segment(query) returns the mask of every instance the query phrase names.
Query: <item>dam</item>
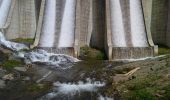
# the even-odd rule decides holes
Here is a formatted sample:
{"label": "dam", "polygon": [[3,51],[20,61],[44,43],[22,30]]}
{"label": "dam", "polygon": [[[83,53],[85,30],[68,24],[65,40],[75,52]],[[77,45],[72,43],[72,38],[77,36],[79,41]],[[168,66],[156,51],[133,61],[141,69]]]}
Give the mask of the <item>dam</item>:
{"label": "dam", "polygon": [[108,46],[110,49],[108,52],[110,56],[110,59],[123,59],[138,58],[142,57],[154,56],[154,46],[151,46],[149,43],[147,34],[148,34],[145,27],[145,24],[143,15],[142,4],[141,0],[130,0],[126,1],[120,0],[109,0],[111,1],[106,1],[107,23],[107,32],[107,38],[111,38],[109,39],[108,40]]}
{"label": "dam", "polygon": [[[18,0],[0,0],[0,12],[2,12],[0,15],[0,29],[4,32],[7,39],[24,38],[30,38],[34,39],[34,43],[31,46],[31,48],[38,48],[43,49],[49,52],[60,54],[65,54],[73,56],[78,57],[80,53],[80,48],[86,45],[100,50],[105,51],[109,60],[130,59],[135,59],[155,56],[158,52],[158,48],[153,43],[157,44],[161,43],[166,45],[169,43],[167,37],[163,43],[155,37],[159,34],[154,33],[152,28],[155,24],[151,26],[153,20],[152,13],[154,14],[154,6],[155,2],[151,0],[148,1],[144,0],[80,0]],[[167,35],[168,37],[168,28],[167,31]],[[152,39],[153,36],[154,42]],[[168,3],[167,8],[168,10]]]}

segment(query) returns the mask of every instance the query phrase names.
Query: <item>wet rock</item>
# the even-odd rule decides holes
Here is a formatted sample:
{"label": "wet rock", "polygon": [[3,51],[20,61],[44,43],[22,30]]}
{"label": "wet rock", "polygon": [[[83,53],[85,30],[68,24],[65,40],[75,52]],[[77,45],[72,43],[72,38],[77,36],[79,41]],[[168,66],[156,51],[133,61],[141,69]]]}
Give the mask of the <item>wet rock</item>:
{"label": "wet rock", "polygon": [[1,67],[0,69],[0,78],[1,78],[5,75],[6,71],[7,70],[3,70]]}
{"label": "wet rock", "polygon": [[2,77],[4,78],[1,79],[6,80],[13,80],[14,79],[14,75],[12,74],[8,74]]}
{"label": "wet rock", "polygon": [[30,81],[32,79],[30,77],[26,77],[21,80],[25,81]]}
{"label": "wet rock", "polygon": [[14,69],[18,71],[25,72],[27,71],[27,68],[25,67],[15,67]]}
{"label": "wet rock", "polygon": [[4,53],[1,51],[0,52],[0,63],[8,59],[8,55]]}
{"label": "wet rock", "polygon": [[0,88],[4,88],[6,86],[5,81],[1,80],[0,81]]}

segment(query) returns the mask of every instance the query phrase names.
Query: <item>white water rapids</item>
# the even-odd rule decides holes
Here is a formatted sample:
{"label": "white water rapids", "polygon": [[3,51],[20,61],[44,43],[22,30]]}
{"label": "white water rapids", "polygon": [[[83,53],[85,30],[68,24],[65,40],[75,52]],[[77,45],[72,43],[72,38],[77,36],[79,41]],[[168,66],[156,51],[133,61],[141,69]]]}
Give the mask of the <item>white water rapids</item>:
{"label": "white water rapids", "polygon": [[[80,96],[81,92],[95,92],[100,88],[104,87],[105,85],[105,83],[104,82],[96,81],[92,82],[91,79],[87,79],[87,82],[84,82],[80,81],[77,83],[64,83],[56,82],[52,85],[54,85],[53,92],[51,92],[40,98],[39,100],[51,100],[56,99],[54,98],[60,95],[71,96],[76,96],[74,95],[79,94]],[[101,96],[99,96],[99,100],[103,100]]]}
{"label": "white water rapids", "polygon": [[26,53],[20,53],[19,55],[24,58],[26,63],[42,63],[47,65],[51,65],[56,68],[66,69],[72,67],[72,64],[79,61],[78,59],[71,56],[70,56],[63,54],[59,54],[49,53],[44,50],[39,50],[41,49],[34,51]]}

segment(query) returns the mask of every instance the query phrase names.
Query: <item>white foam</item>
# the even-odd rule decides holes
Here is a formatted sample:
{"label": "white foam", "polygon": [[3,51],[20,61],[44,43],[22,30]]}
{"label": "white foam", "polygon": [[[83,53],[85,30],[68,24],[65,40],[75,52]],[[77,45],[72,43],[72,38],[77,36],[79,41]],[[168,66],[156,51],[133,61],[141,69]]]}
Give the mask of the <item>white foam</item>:
{"label": "white foam", "polygon": [[58,82],[54,83],[54,88],[53,90],[54,92],[49,93],[41,98],[40,100],[50,100],[58,96],[59,95],[64,95],[69,96],[67,95],[73,96],[77,94],[81,94],[81,92],[95,92],[99,89],[98,88],[104,87],[105,85],[105,83],[103,82],[97,81],[93,82],[92,83],[90,79],[89,81],[85,83],[81,81],[80,81],[77,83],[62,83]]}
{"label": "white foam", "polygon": [[[42,50],[38,49],[40,50],[29,52],[24,54],[24,57],[26,61],[26,63],[33,63],[37,62],[44,63],[48,65],[53,65],[57,67],[64,68],[62,65],[64,65],[68,67],[66,68],[72,67],[66,64],[68,64],[80,61],[78,59],[71,56],[70,56],[63,54],[59,54],[49,53],[44,50]],[[22,54],[21,56],[23,56]]]}
{"label": "white foam", "polygon": [[62,83],[58,82],[54,83],[54,86],[58,87],[58,92],[64,94],[70,94],[75,95],[76,93],[85,92],[92,92],[97,91],[97,88],[105,86],[105,83],[103,83],[98,81],[91,83],[93,82],[90,82],[84,83],[80,81],[81,82],[76,83],[78,84],[72,83]]}

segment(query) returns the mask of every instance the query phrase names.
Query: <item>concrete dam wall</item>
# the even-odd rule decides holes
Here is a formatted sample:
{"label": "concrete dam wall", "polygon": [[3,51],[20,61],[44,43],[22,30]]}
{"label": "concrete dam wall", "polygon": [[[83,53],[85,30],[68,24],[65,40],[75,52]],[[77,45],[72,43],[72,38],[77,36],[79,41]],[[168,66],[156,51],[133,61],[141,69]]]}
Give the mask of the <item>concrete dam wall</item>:
{"label": "concrete dam wall", "polygon": [[9,39],[22,38],[34,38],[36,30],[36,21],[35,10],[35,4],[34,0],[1,0],[0,6],[2,11],[1,12],[1,18],[3,19],[3,23],[1,20],[1,26],[0,28],[5,32],[5,36]]}
{"label": "concrete dam wall", "polygon": [[[4,20],[6,24],[0,29],[5,32],[5,34],[8,39],[19,38],[35,38],[35,41],[32,47],[41,48],[51,52],[66,54],[73,56],[78,56],[80,51],[80,47],[87,45],[91,47],[105,51],[107,55],[110,60],[114,59],[133,59],[154,56],[157,51],[157,47],[153,43],[169,45],[169,39],[168,30],[169,24],[166,23],[169,22],[169,13],[167,9],[169,9],[169,2],[165,0],[160,1],[161,7],[157,5],[159,2],[155,0],[11,0],[10,6],[8,8],[6,16]],[[164,19],[160,18],[162,24],[160,28],[158,22],[154,21],[160,16],[164,16]],[[2,6],[3,2],[7,0],[0,0],[0,7]],[[164,3],[167,2],[165,7],[162,6],[166,4]],[[156,12],[157,8],[160,12]],[[154,41],[152,41],[152,36],[153,38]],[[160,29],[155,28],[159,27]],[[162,21],[164,20],[168,22]],[[4,26],[7,25],[7,27]]]}

